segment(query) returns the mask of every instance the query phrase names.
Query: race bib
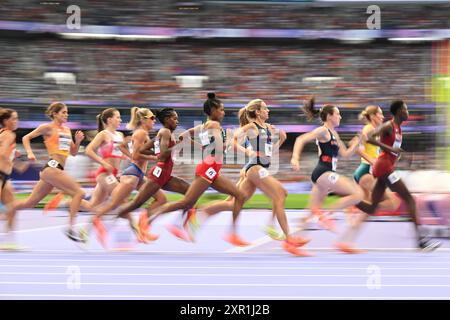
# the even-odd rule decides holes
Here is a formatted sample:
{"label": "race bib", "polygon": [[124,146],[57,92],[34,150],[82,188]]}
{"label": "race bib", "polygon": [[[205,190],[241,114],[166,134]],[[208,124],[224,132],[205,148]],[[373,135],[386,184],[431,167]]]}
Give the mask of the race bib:
{"label": "race bib", "polygon": [[160,141],[158,140],[157,139],[154,143],[154,152],[155,154],[159,154],[160,152]]}
{"label": "race bib", "polygon": [[328,177],[329,182],[333,184],[335,184],[339,178],[339,175],[336,173],[331,173]]}
{"label": "race bib", "polygon": [[396,134],[396,136],[393,146],[393,148],[400,148],[402,143],[402,139],[401,136]]}
{"label": "race bib", "polygon": [[64,135],[60,135],[59,138],[59,150],[64,151],[69,151],[71,146],[72,140],[71,136]]}
{"label": "race bib", "polygon": [[395,173],[397,172],[392,172],[394,173],[391,173],[388,177],[389,182],[392,184],[394,184],[400,180],[400,177]]}
{"label": "race bib", "polygon": [[203,131],[205,132],[201,132],[199,135],[202,146],[206,146],[210,144],[210,140],[209,138],[208,131]]}
{"label": "race bib", "polygon": [[59,164],[58,161],[51,159],[53,160],[48,161],[47,165],[50,167],[55,168],[57,168]]}
{"label": "race bib", "polygon": [[210,167],[206,172],[206,174],[205,172],[206,176],[210,179],[213,179],[217,174],[218,173],[214,170],[215,169]]}
{"label": "race bib", "polygon": [[269,173],[267,169],[263,168],[261,168],[258,172],[259,176],[261,179],[265,178],[269,176]]}
{"label": "race bib", "polygon": [[159,178],[162,172],[162,169],[159,167],[155,167],[155,169],[153,171],[153,175],[158,178]]}
{"label": "race bib", "polygon": [[270,144],[266,143],[265,146],[265,155],[269,157],[273,156],[272,155],[272,144]]}
{"label": "race bib", "polygon": [[338,159],[334,157],[332,159],[332,170],[335,171],[336,171],[337,167],[337,165]]}
{"label": "race bib", "polygon": [[117,181],[116,177],[112,174],[108,175],[105,179],[106,183],[109,185],[115,184]]}

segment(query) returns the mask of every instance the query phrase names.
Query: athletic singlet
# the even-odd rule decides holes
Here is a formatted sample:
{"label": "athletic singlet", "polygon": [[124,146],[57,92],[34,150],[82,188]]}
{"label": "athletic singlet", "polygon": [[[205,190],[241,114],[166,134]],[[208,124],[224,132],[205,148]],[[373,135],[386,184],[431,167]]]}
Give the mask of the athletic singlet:
{"label": "athletic singlet", "polygon": [[[154,152],[158,159],[158,164],[173,165],[173,161],[172,156],[168,157],[165,161],[159,161],[159,157],[161,153],[160,146],[160,140],[159,138],[154,140]],[[172,136],[169,143],[168,148],[172,148],[176,143]]]}
{"label": "athletic singlet", "polygon": [[252,167],[258,165],[263,166],[261,167],[267,168],[270,166],[270,162],[272,155],[272,144],[271,131],[267,128],[261,127],[258,123],[254,122],[258,130],[257,136],[253,138],[248,138],[249,144],[252,150],[256,152],[256,156],[250,158],[248,163],[244,166],[246,172]]}
{"label": "athletic singlet", "polygon": [[118,132],[112,133],[106,130],[110,135],[111,135],[112,139],[110,142],[105,144],[100,147],[98,151],[100,156],[104,159],[111,158],[122,158],[123,154],[119,147],[120,145],[123,141],[123,136]]}
{"label": "athletic singlet", "polygon": [[69,128],[64,126],[59,127],[53,124],[52,125],[52,133],[50,137],[44,139],[44,143],[49,155],[58,154],[63,156],[68,157],[70,153],[70,149],[72,142],[72,137],[71,132]]}
{"label": "athletic singlet", "polygon": [[[379,151],[380,153],[379,147],[374,145],[367,142],[363,143],[364,151],[367,155],[373,159],[376,159],[379,155]],[[366,164],[370,164],[367,160],[362,157],[361,158],[361,162]],[[364,127],[363,132],[364,132],[367,127],[374,127],[370,124],[368,124]]]}
{"label": "athletic singlet", "polygon": [[[203,152],[206,148],[210,149],[210,156],[215,156],[215,138],[214,136],[209,134],[209,130],[203,129],[203,125],[201,131],[199,134],[199,136]],[[226,134],[225,129],[224,131],[222,127],[221,129],[221,133],[224,150],[225,151]]]}
{"label": "athletic singlet", "polygon": [[[391,122],[393,129],[389,135],[384,135],[380,138],[380,142],[388,146],[390,146],[394,148],[400,148],[402,143],[402,132],[400,126],[397,125],[394,121],[395,120],[391,120]],[[399,155],[388,151],[383,150],[380,155],[379,157],[381,158],[388,159],[393,163],[396,161]]]}
{"label": "athletic singlet", "polygon": [[336,171],[337,165],[337,159],[339,148],[338,142],[330,130],[328,129],[331,137],[329,141],[323,143],[319,141],[318,143],[319,151],[319,159],[318,163],[313,171],[311,178],[314,184],[320,176],[324,173],[330,171]]}

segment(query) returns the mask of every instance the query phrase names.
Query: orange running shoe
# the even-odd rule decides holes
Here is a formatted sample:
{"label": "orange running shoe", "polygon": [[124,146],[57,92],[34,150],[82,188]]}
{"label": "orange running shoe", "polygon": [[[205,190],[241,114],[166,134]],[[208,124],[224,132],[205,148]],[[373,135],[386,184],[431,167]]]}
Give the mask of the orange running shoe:
{"label": "orange running shoe", "polygon": [[44,207],[44,209],[43,213],[47,215],[48,211],[58,208],[58,207],[60,203],[63,199],[64,198],[64,194],[61,192],[57,194],[51,199],[50,199]]}
{"label": "orange running shoe", "polygon": [[139,214],[139,218],[138,225],[136,235],[139,242],[143,243],[147,243],[147,239],[146,236],[149,232],[148,218],[146,210],[142,210],[140,216]]}
{"label": "orange running shoe", "polygon": [[303,257],[307,257],[314,256],[314,255],[304,250],[300,249],[294,244],[286,240],[284,241],[282,241],[282,248],[289,253],[293,255]]}
{"label": "orange running shoe", "polygon": [[106,249],[107,247],[107,231],[104,225],[99,217],[95,217],[92,222],[96,233],[97,238],[101,245]]}
{"label": "orange running shoe", "polygon": [[225,234],[223,238],[224,238],[224,240],[235,246],[247,246],[251,244],[249,243],[244,240],[236,234],[234,233],[228,233],[230,234]]}
{"label": "orange running shoe", "polygon": [[335,222],[332,218],[328,216],[329,214],[320,209],[311,209],[311,211],[313,215],[318,217],[318,222],[321,227],[332,232],[337,232],[337,230]]}
{"label": "orange running shoe", "polygon": [[289,243],[297,247],[301,247],[305,245],[311,241],[311,239],[310,238],[296,237],[290,236],[288,239]]}
{"label": "orange running shoe", "polygon": [[167,230],[171,233],[176,237],[184,241],[190,242],[191,240],[191,238],[188,232],[182,228],[176,227],[178,226],[171,224],[167,224],[169,225],[166,225]]}
{"label": "orange running shoe", "polygon": [[358,254],[365,253],[368,251],[360,249],[354,247],[349,244],[342,242],[336,242],[335,245],[335,247],[337,250],[347,254]]}

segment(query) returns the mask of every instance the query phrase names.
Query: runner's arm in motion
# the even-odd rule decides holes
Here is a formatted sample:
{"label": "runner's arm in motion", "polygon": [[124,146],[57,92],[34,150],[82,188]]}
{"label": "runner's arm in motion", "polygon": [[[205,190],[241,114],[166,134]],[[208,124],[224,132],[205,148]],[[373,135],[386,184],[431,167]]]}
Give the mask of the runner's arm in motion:
{"label": "runner's arm in motion", "polygon": [[110,173],[113,172],[113,167],[107,162],[102,158],[96,154],[97,149],[103,144],[106,142],[105,136],[105,132],[103,131],[99,133],[98,133],[94,138],[88,145],[85,150],[85,154],[90,158],[98,163],[110,172]]}
{"label": "runner's arm in motion", "polygon": [[327,136],[327,129],[322,126],[317,128],[312,131],[299,136],[296,139],[291,160],[291,164],[294,170],[296,171],[300,170],[300,158],[304,145],[310,142],[315,140],[324,141]]}
{"label": "runner's arm in motion", "polygon": [[52,129],[50,124],[42,124],[37,128],[23,137],[22,140],[23,146],[27,153],[27,158],[30,160],[34,161],[37,159],[36,158],[32,150],[30,141],[36,137],[48,135]]}
{"label": "runner's arm in motion", "polygon": [[79,150],[79,148],[81,144],[81,142],[84,138],[85,137],[83,132],[78,130],[75,134],[75,142],[72,141],[70,148],[70,153],[72,156],[76,156]]}
{"label": "runner's arm in motion", "polygon": [[390,121],[388,121],[376,129],[374,131],[371,135],[369,135],[367,142],[380,147],[381,148],[386,151],[399,154],[403,152],[404,152],[404,150],[400,148],[392,148],[392,147],[382,143],[374,138],[377,136],[384,136],[389,135],[391,134],[393,129]]}
{"label": "runner's arm in motion", "polygon": [[256,153],[255,151],[248,148],[246,148],[242,146],[244,142],[246,137],[252,138],[256,137],[257,133],[257,129],[256,127],[253,123],[249,123],[249,124],[237,129],[233,137],[233,143],[235,150],[236,150],[245,154],[246,156],[251,157]]}
{"label": "runner's arm in motion", "polygon": [[120,150],[125,156],[126,157],[131,160],[132,156],[129,150],[128,145],[131,141],[131,136],[126,136],[125,138],[124,136],[122,143],[118,145]]}

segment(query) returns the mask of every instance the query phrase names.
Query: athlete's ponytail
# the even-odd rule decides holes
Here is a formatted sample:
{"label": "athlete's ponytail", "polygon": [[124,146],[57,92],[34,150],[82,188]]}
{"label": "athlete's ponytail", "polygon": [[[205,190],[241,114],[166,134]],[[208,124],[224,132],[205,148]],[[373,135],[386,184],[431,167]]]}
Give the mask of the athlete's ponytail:
{"label": "athlete's ponytail", "polygon": [[315,99],[313,96],[312,98],[305,102],[302,108],[302,110],[306,116],[307,120],[310,121],[319,116],[324,123],[327,119],[327,115],[333,115],[335,111],[335,106],[331,105],[326,105],[318,110],[314,109],[315,103]]}
{"label": "athlete's ponytail", "polygon": [[359,114],[358,119],[366,123],[370,122],[370,116],[377,114],[380,108],[378,107],[380,106],[371,105],[369,106],[368,106]]}
{"label": "athlete's ponytail", "polygon": [[101,113],[96,116],[98,129],[97,128],[98,132],[103,131],[107,123],[107,119],[111,118],[113,117],[115,112],[117,112],[119,111],[115,108],[109,108],[104,110]]}
{"label": "athlete's ponytail", "polygon": [[149,109],[145,108],[133,107],[131,110],[131,117],[130,122],[126,125],[127,129],[133,130],[140,125],[142,120],[144,119],[151,118],[153,115],[151,111]]}
{"label": "athlete's ponytail", "polygon": [[239,110],[238,115],[240,127],[242,127],[248,124],[249,122],[247,115],[247,112],[246,107],[244,107]]}

